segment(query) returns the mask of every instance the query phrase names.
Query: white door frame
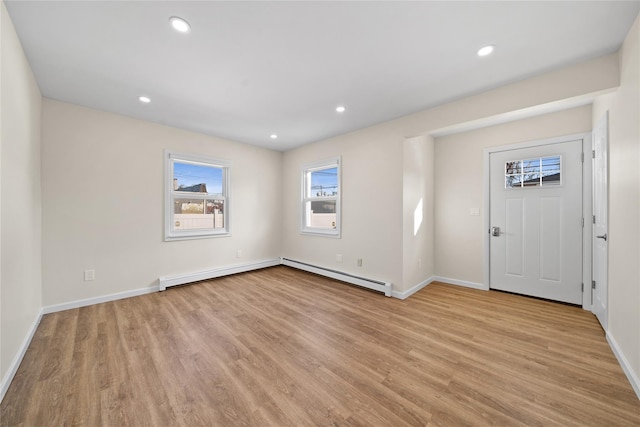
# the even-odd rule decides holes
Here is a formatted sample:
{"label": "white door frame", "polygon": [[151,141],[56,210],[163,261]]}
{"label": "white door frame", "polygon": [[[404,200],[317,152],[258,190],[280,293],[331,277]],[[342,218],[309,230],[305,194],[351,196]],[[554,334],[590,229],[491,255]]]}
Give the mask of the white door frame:
{"label": "white door frame", "polygon": [[[592,182],[593,193],[592,226],[592,267],[598,271],[597,249],[598,245],[604,243],[605,247],[603,256],[604,265],[600,264],[602,272],[602,276],[595,275],[592,270],[592,280],[595,280],[597,289],[591,289],[591,296],[593,311],[605,331],[608,331],[608,279],[607,275],[608,267],[608,248],[606,240],[606,236],[608,232],[608,209],[609,157],[609,110],[597,121],[592,132],[593,136],[593,157],[592,161],[593,179],[597,181],[596,167],[597,161],[596,156],[600,156],[597,158],[604,161],[605,172],[604,181],[604,192],[602,200],[596,200],[596,194],[598,186],[598,182]],[[603,152],[598,152],[597,141],[597,132],[604,132],[604,147],[600,144],[599,148],[604,148]],[[599,308],[597,302],[597,293],[604,293],[604,313]],[[597,227],[604,225],[604,230],[605,242],[600,241],[595,237],[603,231]],[[601,215],[601,211],[597,211],[598,206],[595,203],[600,203],[600,208],[604,211],[604,215]],[[604,216],[604,224],[602,220]]]}
{"label": "white door frame", "polygon": [[[592,150],[592,136],[590,132],[545,139],[485,148],[483,152],[483,193],[485,212],[483,220],[483,268],[484,272],[483,289],[490,290],[490,226],[491,215],[490,208],[490,154],[503,151],[533,147],[577,140],[581,139],[583,152],[590,154]],[[583,309],[591,311],[592,306],[590,286],[592,278],[591,266],[592,230],[591,224],[592,212],[592,179],[591,156],[583,154],[586,158],[583,162],[583,193],[582,197],[583,203],[582,213],[583,219],[583,229],[582,272],[583,294],[582,305]],[[586,168],[584,161],[588,162]]]}

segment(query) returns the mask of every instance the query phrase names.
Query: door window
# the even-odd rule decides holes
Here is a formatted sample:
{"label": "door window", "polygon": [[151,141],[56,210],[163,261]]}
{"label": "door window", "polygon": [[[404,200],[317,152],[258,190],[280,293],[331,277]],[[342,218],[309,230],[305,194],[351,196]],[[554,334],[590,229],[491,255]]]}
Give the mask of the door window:
{"label": "door window", "polygon": [[535,187],[558,186],[561,184],[561,155],[544,157],[522,160],[514,160],[505,162],[505,189]]}

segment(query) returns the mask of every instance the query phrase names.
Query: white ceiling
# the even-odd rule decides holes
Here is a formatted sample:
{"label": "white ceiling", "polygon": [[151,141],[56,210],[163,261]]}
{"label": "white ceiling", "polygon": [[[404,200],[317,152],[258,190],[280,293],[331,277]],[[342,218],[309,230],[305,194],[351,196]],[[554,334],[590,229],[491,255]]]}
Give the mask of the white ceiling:
{"label": "white ceiling", "polygon": [[[43,95],[47,97],[247,143],[282,150],[331,137],[408,114],[554,69],[618,50],[640,8],[640,1],[499,2],[301,1],[296,2],[188,1],[18,1],[4,0]],[[174,32],[167,21],[172,15],[186,18],[193,30],[187,35]],[[477,58],[476,51],[487,43],[497,45],[493,56]],[[153,101],[145,106],[136,97],[145,94]],[[336,105],[346,104],[346,113],[336,114]]]}

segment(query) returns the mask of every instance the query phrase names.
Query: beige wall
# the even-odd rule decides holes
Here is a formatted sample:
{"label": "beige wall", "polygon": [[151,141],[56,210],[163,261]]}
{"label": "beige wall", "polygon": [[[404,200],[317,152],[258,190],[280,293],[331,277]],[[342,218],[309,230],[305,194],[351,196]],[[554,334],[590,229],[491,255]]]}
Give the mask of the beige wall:
{"label": "beige wall", "polygon": [[609,335],[617,344],[632,369],[637,381],[640,376],[640,167],[640,66],[639,62],[640,42],[640,17],[638,17],[628,35],[620,53],[620,63],[621,77],[620,88],[614,94],[598,98],[594,104],[593,124],[601,118],[606,110],[610,112],[609,125],[609,241],[608,314]]}
{"label": "beige wall", "polygon": [[[486,148],[520,142],[531,141],[591,131],[591,105],[544,115],[478,130],[437,138],[435,144],[435,156],[437,160],[435,170],[435,248],[435,276],[481,284],[484,280],[483,264],[484,220],[487,208],[483,204],[483,150]],[[480,207],[481,216],[470,216],[470,208]]]}
{"label": "beige wall", "polygon": [[403,283],[406,290],[422,284],[434,275],[434,180],[428,178],[434,176],[434,139],[430,136],[409,138],[404,141],[403,148],[404,157],[403,162]]}
{"label": "beige wall", "polygon": [[[218,267],[276,258],[280,255],[281,175],[281,153],[55,101],[44,99],[42,123],[43,277],[43,305],[47,306],[149,287],[155,284],[157,277],[195,272]],[[164,150],[201,155],[231,162],[231,176],[230,205],[232,210],[231,237],[164,242],[163,238],[164,192]],[[83,276],[84,269],[95,269],[96,281],[84,282]],[[235,258],[238,250],[242,250],[242,258]]]}
{"label": "beige wall", "polygon": [[3,386],[22,344],[39,316],[41,304],[41,221],[40,152],[40,125],[41,95],[12,24],[4,4],[0,3],[1,22],[0,27],[0,159],[0,228],[1,232],[0,247],[0,372]]}
{"label": "beige wall", "polygon": [[[382,128],[367,130],[303,147],[284,153],[283,170],[283,246],[282,255],[287,258],[306,262],[374,279],[389,281],[397,285],[402,282],[402,212],[397,207],[402,205],[402,139]],[[301,168],[306,163],[325,159],[341,155],[342,190],[341,194],[342,212],[342,238],[300,235],[301,201]],[[336,262],[336,254],[343,254],[343,263]],[[357,258],[363,258],[363,267],[357,267]]]}

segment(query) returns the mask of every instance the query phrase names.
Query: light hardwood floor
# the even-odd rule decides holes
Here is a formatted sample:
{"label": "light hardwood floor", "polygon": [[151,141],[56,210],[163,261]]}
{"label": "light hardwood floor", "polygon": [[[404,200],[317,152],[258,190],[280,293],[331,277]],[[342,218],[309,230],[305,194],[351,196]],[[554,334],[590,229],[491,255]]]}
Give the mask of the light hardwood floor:
{"label": "light hardwood floor", "polygon": [[403,301],[285,267],[277,267],[176,288],[164,292],[45,315],[1,407],[1,426],[198,426],[366,426],[551,425],[640,426],[640,403],[613,355],[594,316],[579,308],[497,292],[487,292],[434,283]]}

